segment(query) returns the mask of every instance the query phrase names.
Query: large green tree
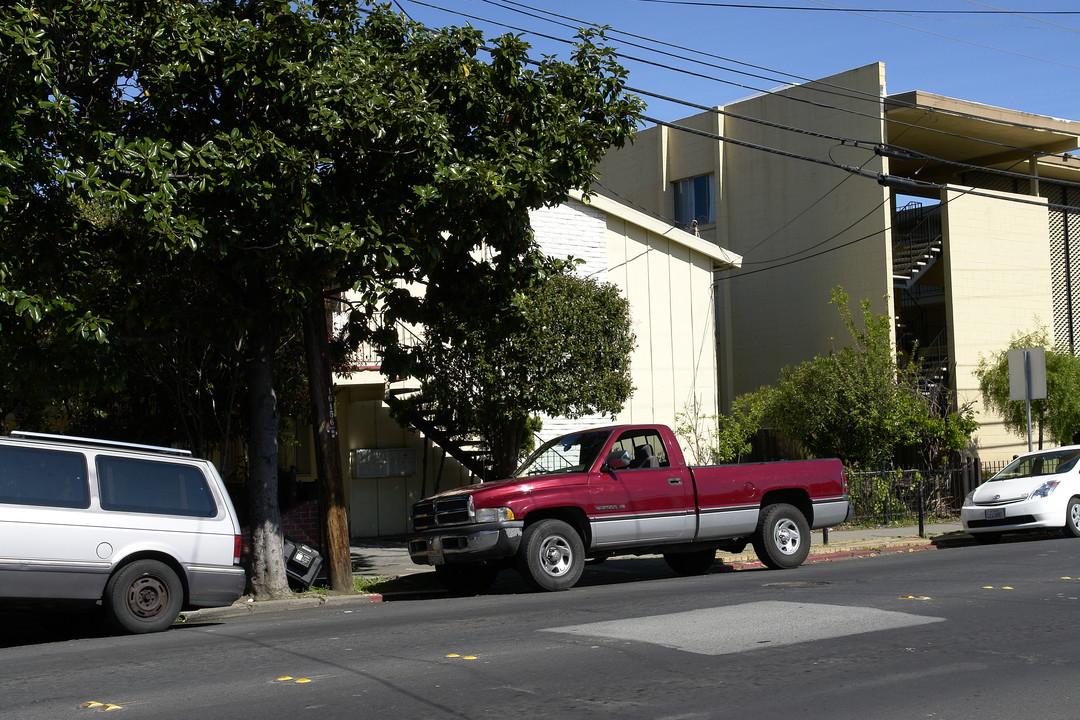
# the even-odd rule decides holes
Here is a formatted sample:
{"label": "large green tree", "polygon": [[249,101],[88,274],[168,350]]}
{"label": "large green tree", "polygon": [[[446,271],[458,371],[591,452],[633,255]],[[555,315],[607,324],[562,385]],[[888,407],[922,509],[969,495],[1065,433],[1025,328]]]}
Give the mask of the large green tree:
{"label": "large green tree", "polygon": [[393,405],[396,417],[411,425],[431,423],[453,437],[477,437],[487,442],[491,455],[491,477],[501,478],[511,475],[526,441],[530,418],[541,413],[551,416],[576,417],[591,413],[616,414],[631,395],[630,356],[635,344],[628,303],[615,286],[574,275],[570,264],[546,259],[534,253],[531,265],[540,275],[523,270],[530,265],[527,257],[515,265],[514,281],[507,283],[495,260],[467,264],[413,302],[392,303],[404,312],[391,314],[391,320],[402,317],[422,325],[422,341],[414,345],[391,343],[401,335],[392,331],[383,336],[391,340],[385,369],[392,374],[417,378],[421,383],[419,393]]}
{"label": "large green tree", "polygon": [[499,37],[487,49],[474,29],[427,30],[383,8],[324,2],[189,0],[165,3],[44,0],[33,5],[8,5],[0,16],[0,126],[0,242],[6,248],[0,273],[0,295],[21,319],[66,316],[65,331],[107,340],[108,316],[90,312],[78,262],[56,282],[38,263],[60,243],[82,243],[87,207],[106,214],[139,243],[115,282],[152,284],[155,277],[137,272],[138,258],[147,258],[145,273],[157,272],[171,259],[178,268],[197,268],[216,296],[205,330],[217,340],[237,337],[244,352],[250,491],[259,500],[253,506],[254,592],[263,598],[286,594],[276,496],[279,425],[277,350],[305,320],[314,323],[326,292],[352,287],[368,294],[399,278],[440,283],[437,276],[448,260],[467,265],[470,251],[484,244],[509,261],[529,250],[528,209],[563,200],[572,187],[588,188],[594,164],[610,145],[620,145],[633,130],[639,101],[623,94],[624,70],[587,34],[570,60],[530,62],[527,45],[514,36]]}
{"label": "large green tree", "polygon": [[987,408],[1001,416],[1005,427],[1021,437],[1027,437],[1027,409],[1025,401],[1010,401],[1008,349],[1045,347],[1047,398],[1034,400],[1031,404],[1031,417],[1038,430],[1038,445],[1041,449],[1046,435],[1055,444],[1072,444],[1080,430],[1080,358],[1067,350],[1055,346],[1050,342],[1048,328],[1040,327],[1033,331],[1016,333],[1011,339],[1008,348],[981,357],[975,374],[979,381],[982,399]]}

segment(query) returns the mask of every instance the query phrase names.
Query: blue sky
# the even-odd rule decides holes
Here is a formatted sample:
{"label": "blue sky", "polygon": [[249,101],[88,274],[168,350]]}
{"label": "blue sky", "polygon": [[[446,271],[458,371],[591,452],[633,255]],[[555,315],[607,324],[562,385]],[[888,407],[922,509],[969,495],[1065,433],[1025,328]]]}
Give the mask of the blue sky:
{"label": "blue sky", "polygon": [[[1080,2],[1073,0],[744,0],[737,4],[809,9],[805,10],[722,7],[719,0],[697,0],[698,4],[673,4],[673,0],[423,0],[395,0],[395,6],[428,26],[472,24],[491,36],[511,31],[487,20],[519,28],[539,54],[563,54],[568,46],[532,33],[570,39],[579,21],[610,25],[615,32],[610,43],[623,52],[666,67],[624,59],[632,86],[705,105],[720,105],[806,78],[819,78],[877,61],[885,62],[888,94],[918,90],[1059,118],[1080,120]],[[697,112],[691,108],[650,100],[647,114],[671,121]],[[832,8],[898,10],[907,12],[837,12]],[[660,55],[628,43],[642,44],[680,57]],[[1039,15],[1036,11],[1071,11],[1072,15]],[[694,63],[692,57],[723,68]],[[1009,13],[975,14],[995,10]]]}

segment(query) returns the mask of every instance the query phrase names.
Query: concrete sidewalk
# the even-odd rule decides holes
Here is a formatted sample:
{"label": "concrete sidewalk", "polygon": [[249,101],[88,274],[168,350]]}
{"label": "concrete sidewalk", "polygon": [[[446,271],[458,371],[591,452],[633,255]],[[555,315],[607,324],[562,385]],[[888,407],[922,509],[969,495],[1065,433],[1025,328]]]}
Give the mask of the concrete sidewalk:
{"label": "concrete sidewalk", "polygon": [[[178,622],[194,622],[258,612],[326,606],[347,607],[383,601],[386,597],[445,594],[430,566],[413,564],[402,539],[365,539],[352,541],[351,550],[354,575],[376,581],[375,592],[362,595],[332,595],[303,593],[292,599],[255,602],[245,597],[230,607],[206,609],[182,613]],[[810,555],[806,563],[835,561],[844,559],[932,549],[939,546],[971,543],[970,536],[963,533],[961,524],[957,522],[925,524],[922,538],[917,527],[892,527],[828,531],[827,541],[822,530],[812,532]],[[742,554],[718,552],[717,567],[732,571],[761,565],[749,546]]]}

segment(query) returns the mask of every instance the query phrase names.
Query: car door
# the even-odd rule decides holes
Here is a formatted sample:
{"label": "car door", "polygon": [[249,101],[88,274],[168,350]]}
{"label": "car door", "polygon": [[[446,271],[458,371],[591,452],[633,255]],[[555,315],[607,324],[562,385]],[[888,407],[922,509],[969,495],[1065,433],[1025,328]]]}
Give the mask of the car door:
{"label": "car door", "polygon": [[693,539],[696,527],[696,511],[691,476],[686,466],[672,467],[669,462],[668,453],[657,430],[637,428],[624,431],[615,439],[609,449],[626,451],[631,458],[630,466],[623,469],[611,469],[590,477],[590,519],[593,536],[593,547],[626,546]]}

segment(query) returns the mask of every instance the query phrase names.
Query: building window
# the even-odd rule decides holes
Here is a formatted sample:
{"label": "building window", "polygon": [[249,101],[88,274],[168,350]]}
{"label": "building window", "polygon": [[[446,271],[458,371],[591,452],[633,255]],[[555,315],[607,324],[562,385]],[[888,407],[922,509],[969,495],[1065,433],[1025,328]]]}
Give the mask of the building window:
{"label": "building window", "polygon": [[711,224],[716,222],[714,197],[714,175],[710,173],[674,182],[674,192],[675,218],[676,222],[689,226],[696,221],[698,225]]}

